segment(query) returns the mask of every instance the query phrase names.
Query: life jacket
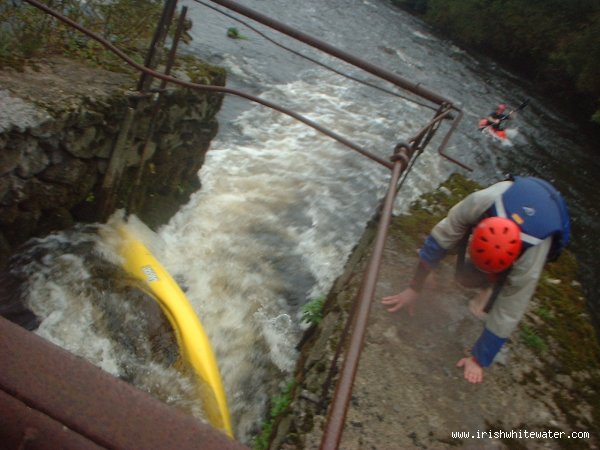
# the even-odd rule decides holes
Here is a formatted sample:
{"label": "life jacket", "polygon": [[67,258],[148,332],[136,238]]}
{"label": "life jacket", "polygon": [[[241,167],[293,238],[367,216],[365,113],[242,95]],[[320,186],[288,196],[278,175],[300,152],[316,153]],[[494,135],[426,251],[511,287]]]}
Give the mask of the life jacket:
{"label": "life jacket", "polygon": [[489,211],[490,215],[508,218],[514,221],[521,228],[521,237],[523,244],[523,250],[540,243],[549,236],[553,236],[553,243],[548,256],[548,260],[556,260],[570,239],[570,220],[566,204],[560,193],[547,181],[534,177],[511,177],[513,183],[496,201]]}
{"label": "life jacket", "polygon": [[[553,236],[553,241],[546,260],[552,261],[556,260],[570,239],[570,220],[565,201],[559,192],[549,183],[541,179],[533,177],[512,177],[508,179],[514,182],[495,202],[483,216],[497,216],[511,219],[521,228],[522,252],[531,247],[539,244],[549,236]],[[469,270],[465,262],[465,254],[469,235],[462,241],[457,260],[456,277],[457,281],[470,287],[479,287],[492,284],[493,288],[492,293],[484,309],[485,313],[490,311],[510,272],[511,268],[499,274],[484,274],[477,271]]]}

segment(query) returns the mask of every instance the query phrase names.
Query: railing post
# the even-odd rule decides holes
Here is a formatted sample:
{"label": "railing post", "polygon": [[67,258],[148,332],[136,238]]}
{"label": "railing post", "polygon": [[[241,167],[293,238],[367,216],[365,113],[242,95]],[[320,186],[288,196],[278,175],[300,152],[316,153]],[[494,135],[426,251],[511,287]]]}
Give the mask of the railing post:
{"label": "railing post", "polygon": [[340,442],[354,381],[362,351],[371,304],[374,295],[385,244],[393,210],[393,204],[396,197],[396,188],[403,170],[407,167],[412,155],[412,149],[405,145],[398,145],[395,150],[393,169],[386,196],[383,211],[380,217],[373,250],[363,280],[360,290],[356,298],[356,313],[350,333],[350,339],[334,394],[324,430],[320,450],[336,450]]}
{"label": "railing post", "polygon": [[[160,19],[152,39],[151,44],[145,59],[144,66],[151,69],[155,68],[160,55],[160,47],[157,51],[157,46],[163,44],[167,35],[176,7],[177,0],[166,0]],[[152,77],[149,77],[146,72],[142,72],[138,82],[137,90],[141,92],[148,90],[152,82]]]}

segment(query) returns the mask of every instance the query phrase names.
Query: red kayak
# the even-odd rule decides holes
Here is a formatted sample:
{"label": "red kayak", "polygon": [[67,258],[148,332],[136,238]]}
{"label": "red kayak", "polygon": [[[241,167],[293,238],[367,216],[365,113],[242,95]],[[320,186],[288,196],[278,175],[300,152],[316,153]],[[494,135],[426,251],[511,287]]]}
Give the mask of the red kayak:
{"label": "red kayak", "polygon": [[508,139],[507,135],[505,130],[497,129],[491,126],[489,126],[487,119],[481,119],[479,122],[479,127],[480,131],[489,133],[491,135],[503,141],[507,141]]}
{"label": "red kayak", "polygon": [[[485,132],[502,142],[510,143],[510,139],[508,137],[506,131],[501,129],[497,129],[491,126],[486,117],[479,120],[479,129],[481,132]],[[499,120],[502,122],[511,118],[511,116],[526,107],[529,102],[529,98],[523,102],[516,108],[511,111]]]}

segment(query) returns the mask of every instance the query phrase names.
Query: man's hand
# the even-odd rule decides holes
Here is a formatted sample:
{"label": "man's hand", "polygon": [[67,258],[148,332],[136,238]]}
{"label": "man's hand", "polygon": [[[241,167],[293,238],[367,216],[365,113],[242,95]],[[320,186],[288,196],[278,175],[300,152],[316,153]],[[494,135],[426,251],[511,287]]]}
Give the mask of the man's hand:
{"label": "man's hand", "polygon": [[382,299],[381,303],[385,305],[392,306],[386,310],[392,313],[400,310],[406,306],[408,306],[408,311],[410,316],[414,316],[414,305],[419,295],[419,293],[412,288],[408,288],[396,295],[385,297]]}
{"label": "man's hand", "polygon": [[464,367],[464,378],[471,383],[477,384],[483,382],[483,368],[471,357],[466,357],[459,360],[456,367]]}

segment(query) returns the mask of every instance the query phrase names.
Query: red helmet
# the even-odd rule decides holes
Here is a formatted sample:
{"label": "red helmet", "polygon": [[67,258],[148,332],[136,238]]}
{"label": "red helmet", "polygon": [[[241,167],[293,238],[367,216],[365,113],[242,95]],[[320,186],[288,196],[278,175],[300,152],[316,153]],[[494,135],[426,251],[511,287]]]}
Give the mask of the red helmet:
{"label": "red helmet", "polygon": [[482,220],[475,228],[473,232],[469,249],[469,253],[472,261],[477,268],[487,273],[499,273],[509,268],[520,253],[522,242],[520,236],[520,229],[516,223],[509,219],[500,217],[491,217]]}
{"label": "red helmet", "polygon": [[499,103],[497,107],[497,111],[502,112],[504,112],[506,108],[506,104],[504,103]]}

